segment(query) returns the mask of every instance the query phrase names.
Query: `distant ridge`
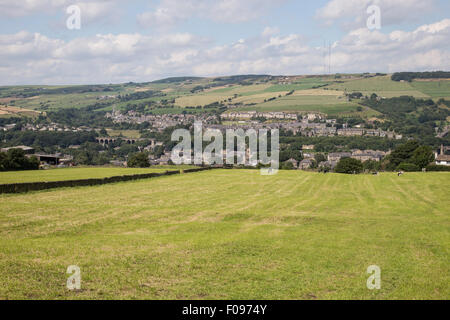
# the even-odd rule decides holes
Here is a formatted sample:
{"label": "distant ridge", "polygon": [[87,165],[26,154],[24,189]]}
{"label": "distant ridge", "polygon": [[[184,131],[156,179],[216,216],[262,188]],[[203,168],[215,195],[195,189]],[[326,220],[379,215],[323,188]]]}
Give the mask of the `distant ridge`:
{"label": "distant ridge", "polygon": [[190,80],[196,80],[205,79],[202,77],[170,77],[163,79],[150,82],[153,83],[171,83],[182,82]]}

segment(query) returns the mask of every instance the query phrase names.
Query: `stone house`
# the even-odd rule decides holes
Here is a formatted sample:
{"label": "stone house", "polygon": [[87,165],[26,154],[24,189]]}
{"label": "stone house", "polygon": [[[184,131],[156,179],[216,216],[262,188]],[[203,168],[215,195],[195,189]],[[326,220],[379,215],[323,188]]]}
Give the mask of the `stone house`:
{"label": "stone house", "polygon": [[328,161],[333,161],[337,162],[341,160],[343,158],[348,158],[352,157],[352,153],[348,152],[338,152],[334,153],[329,153],[328,156]]}
{"label": "stone house", "polygon": [[299,167],[300,170],[306,170],[311,168],[313,164],[313,161],[310,159],[305,159],[301,161]]}

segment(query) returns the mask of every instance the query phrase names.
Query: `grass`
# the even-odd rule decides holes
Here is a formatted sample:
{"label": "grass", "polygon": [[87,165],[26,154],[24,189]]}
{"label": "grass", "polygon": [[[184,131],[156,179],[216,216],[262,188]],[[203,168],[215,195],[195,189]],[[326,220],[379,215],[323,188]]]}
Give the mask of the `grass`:
{"label": "grass", "polygon": [[[0,196],[0,299],[313,299],[450,299],[449,230],[450,200],[448,196],[450,177],[448,173],[411,173],[401,177],[391,174],[353,176],[284,171],[275,176],[261,176],[258,171],[232,170],[216,170],[206,172],[109,185]],[[82,290],[74,292],[65,289],[68,265],[77,265],[81,268]],[[381,267],[381,290],[370,291],[366,287],[367,267],[374,264]]]}
{"label": "grass", "polygon": [[0,184],[20,183],[31,182],[54,181],[77,180],[95,178],[104,178],[108,177],[159,172],[163,172],[167,170],[178,170],[183,167],[167,166],[159,166],[147,169],[133,168],[103,167],[66,168],[46,170],[5,172],[0,172]]}
{"label": "grass", "polygon": [[341,113],[347,113],[356,111],[357,106],[355,103],[349,102],[342,97],[342,92],[323,90],[304,90],[302,91],[296,91],[293,95],[283,96],[272,101],[264,102],[251,106],[246,106],[239,109],[242,110],[273,111],[319,111],[331,115],[335,115]]}
{"label": "grass", "polygon": [[[259,94],[264,93],[264,90],[270,86],[268,85],[252,85],[248,86],[233,86],[221,88],[211,89],[201,93],[195,94],[184,95],[176,99],[176,105],[181,107],[194,106],[204,106],[216,102],[222,102],[231,98],[234,98],[236,94],[239,97],[246,97],[251,96],[255,94]],[[267,95],[272,96],[272,93]]]}
{"label": "grass", "polygon": [[121,135],[126,138],[133,139],[138,139],[142,136],[141,135],[139,130],[119,130],[107,129],[108,135],[112,137],[118,137]]}
{"label": "grass", "polygon": [[25,115],[23,116],[37,117],[40,113],[32,110],[15,107],[8,106],[0,104],[0,116],[20,116]]}
{"label": "grass", "polygon": [[342,83],[338,83],[330,85],[329,88],[349,92],[360,92],[369,97],[373,92],[380,96],[388,98],[396,97],[405,95],[412,96],[419,98],[425,98],[429,97],[428,95],[415,88],[408,82],[400,82],[392,81],[389,76],[379,76],[370,78],[345,81]]}
{"label": "grass", "polygon": [[450,81],[443,80],[441,81],[413,81],[411,84],[413,88],[426,94],[433,98],[450,98]]}

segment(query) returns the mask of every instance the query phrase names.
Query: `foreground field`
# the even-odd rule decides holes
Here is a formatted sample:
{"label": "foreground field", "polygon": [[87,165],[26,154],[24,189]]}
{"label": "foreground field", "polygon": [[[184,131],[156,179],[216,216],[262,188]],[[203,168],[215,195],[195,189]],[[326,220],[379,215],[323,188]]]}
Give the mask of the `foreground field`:
{"label": "foreground field", "polygon": [[167,170],[178,170],[185,167],[165,166],[157,167],[153,167],[149,169],[129,168],[107,167],[70,168],[46,170],[13,172],[0,172],[0,184],[35,182],[65,181],[68,180],[95,179],[116,176],[151,173],[156,172],[163,172]]}
{"label": "foreground field", "polygon": [[[402,177],[391,174],[353,176],[284,171],[275,176],[261,176],[258,171],[230,170],[215,171],[94,187],[55,190],[21,195],[2,195],[0,201],[0,299],[79,299],[84,298],[107,299],[170,299],[345,299],[449,299],[450,200],[448,196],[450,175],[446,173],[408,174]],[[66,269],[70,264],[81,267],[82,291],[72,292],[66,289]],[[381,290],[369,291],[366,286],[366,268],[371,265],[379,265],[382,271]]]}

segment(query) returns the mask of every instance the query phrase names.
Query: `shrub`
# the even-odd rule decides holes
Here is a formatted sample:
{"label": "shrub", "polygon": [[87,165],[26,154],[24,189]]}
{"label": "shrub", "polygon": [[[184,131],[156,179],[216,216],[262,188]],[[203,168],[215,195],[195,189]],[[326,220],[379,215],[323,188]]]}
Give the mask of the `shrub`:
{"label": "shrub", "polygon": [[148,156],[146,153],[138,153],[131,155],[128,160],[128,167],[133,168],[146,168],[150,167],[150,164]]}
{"label": "shrub", "polygon": [[381,163],[373,160],[368,160],[363,163],[363,166],[364,170],[367,170],[371,172],[377,171],[381,170]]}
{"label": "shrub", "polygon": [[450,172],[450,166],[446,166],[440,165],[431,164],[426,167],[426,170],[432,172]]}
{"label": "shrub", "polygon": [[294,168],[294,166],[292,162],[284,162],[281,167],[282,170],[293,170]]}
{"label": "shrub", "polygon": [[397,168],[397,170],[399,170],[407,172],[416,172],[421,171],[421,167],[420,169],[416,164],[403,162]]}

